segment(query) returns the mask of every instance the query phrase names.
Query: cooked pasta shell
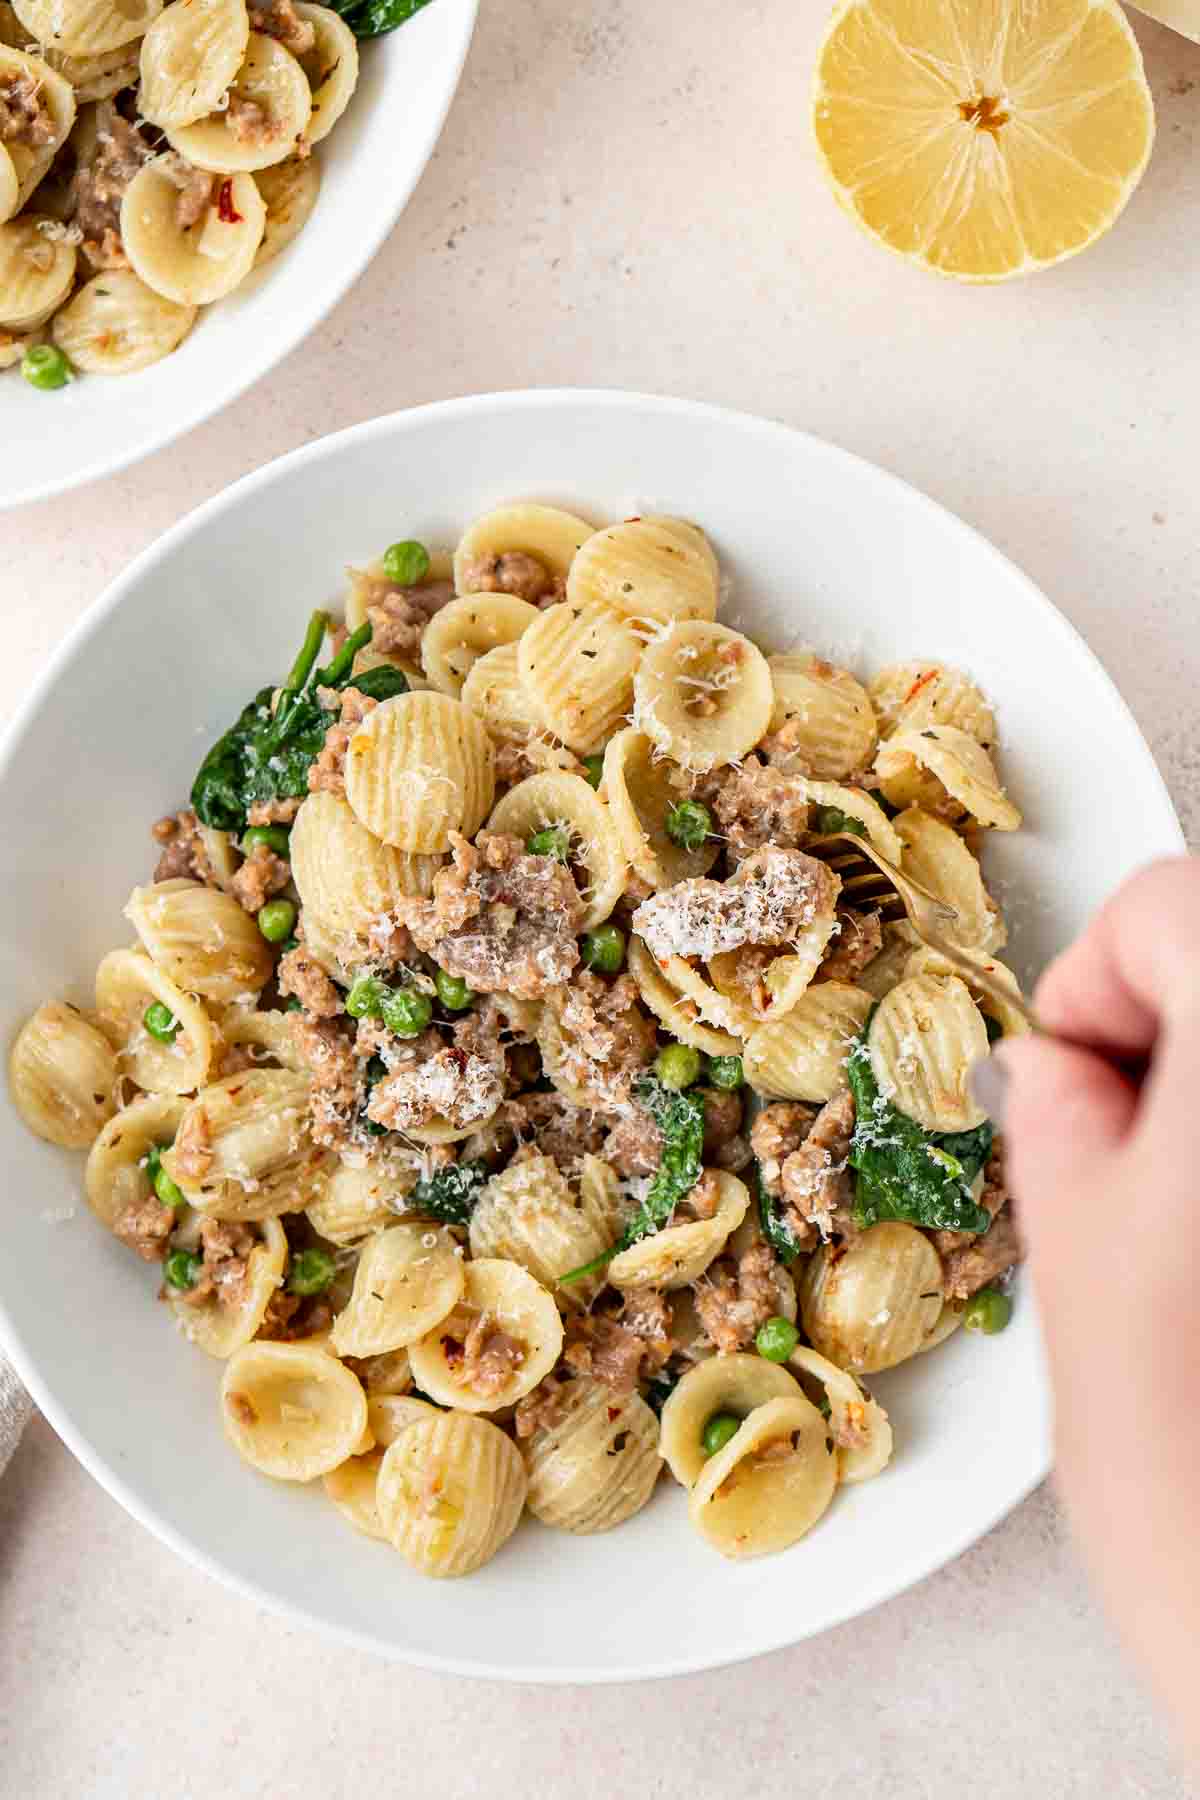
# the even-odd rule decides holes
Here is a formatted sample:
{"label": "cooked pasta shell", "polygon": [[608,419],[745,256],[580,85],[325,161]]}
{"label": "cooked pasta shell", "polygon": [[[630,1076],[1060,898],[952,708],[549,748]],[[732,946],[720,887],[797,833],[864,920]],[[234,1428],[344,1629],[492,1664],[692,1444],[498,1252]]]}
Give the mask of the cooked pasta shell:
{"label": "cooked pasta shell", "polygon": [[718,606],[719,575],[715,556],[701,530],[682,521],[658,516],[630,520],[591,534],[572,562],[567,587],[567,600],[576,606],[600,602],[629,617],[664,624],[676,619],[713,620]]}
{"label": "cooked pasta shell", "polygon": [[830,1448],[825,1420],[804,1394],[770,1400],[752,1412],[727,1445],[713,1456],[691,1489],[688,1518],[701,1536],[724,1556],[737,1560],[785,1549],[805,1535],[828,1508],[837,1483],[837,1464]]}
{"label": "cooked pasta shell", "polygon": [[[291,244],[306,224],[313,211],[320,191],[321,169],[319,161],[313,156],[293,157],[254,173],[254,179],[266,208],[264,232],[255,259],[255,268],[272,260]],[[354,674],[391,659],[372,652],[368,646],[359,652],[354,665]]]}
{"label": "cooked pasta shell", "polygon": [[456,591],[466,594],[476,590],[475,565],[482,559],[517,552],[534,557],[552,577],[565,578],[578,548],[592,535],[594,527],[578,517],[560,509],[533,503],[523,503],[495,508],[471,523],[454,551],[453,568]]}
{"label": "cooked pasta shell", "polygon": [[970,959],[978,963],[980,973],[1010,992],[1013,997],[1012,1004],[975,985],[969,973],[957,962],[952,964],[936,951],[922,944],[910,952],[903,970],[905,978],[928,974],[938,977],[956,976],[965,982],[980,1012],[998,1023],[1004,1036],[1028,1035],[1032,1028],[1025,1013],[1018,1004],[1021,998],[1020,987],[1013,971],[994,957],[983,953],[977,953]]}
{"label": "cooked pasta shell", "polygon": [[311,912],[334,937],[377,949],[392,930],[390,917],[406,897],[420,891],[425,874],[415,857],[380,841],[357,817],[345,800],[330,792],[311,793],[301,805],[292,828],[289,849],[293,878],[308,918]]}
{"label": "cooked pasta shell", "polygon": [[0,223],[7,222],[17,211],[21,203],[20,184],[15,164],[7,148],[0,143]]}
{"label": "cooked pasta shell", "polygon": [[79,56],[74,56],[50,47],[43,47],[39,52],[45,62],[71,86],[77,107],[114,97],[121,90],[137,85],[139,70],[139,47],[135,40],[109,51]]}
{"label": "cooked pasta shell", "polygon": [[744,1419],[770,1399],[796,1397],[801,1391],[798,1381],[786,1368],[754,1354],[742,1353],[707,1357],[682,1376],[666,1400],[662,1408],[660,1448],[673,1476],[684,1488],[692,1488],[709,1460],[703,1445],[703,1434],[709,1419],[720,1412]]}
{"label": "cooked pasta shell", "polygon": [[232,1298],[221,1299],[214,1296],[197,1305],[168,1293],[168,1302],[180,1328],[189,1341],[211,1357],[224,1360],[252,1341],[262,1324],[271,1300],[283,1280],[289,1248],[283,1228],[276,1219],[266,1219],[261,1226],[262,1238],[249,1253],[244,1279],[232,1290]]}
{"label": "cooked pasta shell", "polygon": [[[15,32],[0,32],[0,82],[23,77],[33,80],[45,105],[53,133],[44,144],[33,146],[9,139],[2,147],[6,156],[0,160],[17,180],[16,202],[0,204],[0,218],[8,218],[26,204],[50,169],[59,150],[66,141],[76,116],[77,97],[69,80],[54,67],[48,57],[34,53],[27,48],[31,33],[17,23]],[[1,199],[11,194],[11,179],[0,177]],[[8,42],[15,35],[19,41]]]}
{"label": "cooked pasta shell", "polygon": [[228,1004],[254,996],[269,980],[275,968],[271,951],[254,920],[232,896],[190,880],[173,879],[135,888],[124,910],[150,956],[180,987],[215,1001]]}
{"label": "cooked pasta shell", "polygon": [[558,603],[543,610],[518,641],[518,670],[531,707],[542,726],[579,753],[597,751],[628,714],[634,699],[634,675],[643,654],[643,641],[627,618],[600,600]]}
{"label": "cooked pasta shell", "polygon": [[815,778],[836,781],[869,765],[877,744],[876,716],[867,692],[853,675],[807,650],[769,657],[775,700],[771,723],[773,731],[790,721],[798,758]]}
{"label": "cooked pasta shell", "polygon": [[40,329],[29,333],[15,334],[0,328],[0,371],[15,366],[21,362],[27,349],[45,341],[44,336]]}
{"label": "cooked pasta shell", "polygon": [[[349,586],[344,598],[345,623],[348,630],[357,631],[367,620],[367,608],[376,582],[388,579],[381,559],[376,559],[363,568],[347,567]],[[430,565],[425,580],[425,584],[452,580],[453,567],[451,555],[435,548],[429,548]],[[387,660],[398,666],[405,664],[405,659],[388,656]]]}
{"label": "cooked pasta shell", "polygon": [[252,30],[243,59],[228,87],[227,103],[194,122],[168,128],[168,142],[195,167],[221,174],[249,173],[278,163],[294,153],[309,124],[312,96],[307,77],[296,58],[274,38]]}
{"label": "cooked pasta shell", "polygon": [[912,661],[891,665],[880,671],[869,685],[869,694],[879,718],[881,736],[887,738],[899,730],[922,731],[932,726],[950,725],[971,735],[987,750],[995,744],[996,730],[993,710],[978,686],[960,670],[937,662]]}
{"label": "cooked pasta shell", "polygon": [[193,227],[180,225],[176,209],[179,191],[158,158],[144,165],[126,189],[121,206],[121,238],[130,263],[145,285],[180,306],[195,306],[217,300],[233,290],[251,269],[265,225],[265,206],[251,176],[237,173],[218,185],[216,201]]}
{"label": "cooked pasta shell", "polygon": [[48,222],[33,214],[24,214],[0,226],[0,328],[19,332],[33,329],[45,321],[69,294],[74,279],[76,254],[74,244],[47,236],[39,227]]}
{"label": "cooked pasta shell", "polygon": [[33,1013],[16,1038],[9,1058],[9,1080],[11,1097],[24,1123],[38,1136],[63,1148],[89,1148],[115,1110],[117,1063],[111,1044],[100,1030],[69,1004],[54,1001],[44,1003]]}
{"label": "cooked pasta shell", "polygon": [[461,1249],[449,1229],[428,1223],[394,1223],[368,1240],[359,1256],[351,1299],[334,1321],[331,1342],[340,1355],[371,1356],[411,1346],[448,1316],[463,1293],[465,1277]]}
{"label": "cooked pasta shell", "polygon": [[883,945],[881,951],[856,977],[856,985],[871,995],[873,999],[880,1000],[906,976],[908,959],[921,942],[914,928],[905,920],[883,922]]}
{"label": "cooked pasta shell", "polygon": [[813,1347],[839,1367],[855,1373],[872,1373],[895,1366],[923,1349],[938,1326],[943,1308],[943,1274],[941,1261],[929,1237],[906,1223],[887,1221],[870,1228],[845,1245],[823,1245],[808,1262],[797,1282],[801,1321]]}
{"label": "cooked pasta shell", "polygon": [[956,921],[941,928],[953,944],[965,950],[993,951],[1003,947],[1008,936],[997,906],[985,888],[979,863],[957,832],[914,805],[898,815],[892,824],[903,845],[903,871],[955,910]]}
{"label": "cooked pasta shell", "polygon": [[39,43],[64,51],[73,56],[97,55],[133,42],[143,36],[162,9],[163,0],[13,0],[14,11],[31,36]]}
{"label": "cooked pasta shell", "polygon": [[[744,1035],[791,1012],[811,985],[838,929],[837,906],[841,880],[834,872],[813,900],[810,918],[792,939],[789,949],[774,956],[759,976],[755,964],[749,967],[754,979],[746,986],[743,959],[739,951],[723,952],[712,958],[706,967],[711,985],[734,1006],[737,1017],[729,1025]],[[676,959],[672,959],[668,974],[687,990],[688,978],[674,972]]]}
{"label": "cooked pasta shell", "polygon": [[428,1402],[407,1394],[368,1394],[368,1426],[377,1445],[386,1449],[410,1426],[423,1420],[435,1419],[441,1416],[440,1410]]}
{"label": "cooked pasta shell", "polygon": [[422,667],[434,689],[460,698],[465,681],[476,661],[494,649],[517,642],[526,629],[540,616],[535,606],[505,592],[462,595],[438,610],[424,629],[421,642]]}
{"label": "cooked pasta shell", "polygon": [[[713,1056],[736,1055],[742,1051],[741,1037],[706,1023],[694,995],[685,992],[672,982],[639,937],[631,936],[628,947],[627,963],[629,971],[637,983],[642,1001],[676,1040]],[[680,959],[671,959],[672,965]]]}
{"label": "cooked pasta shell", "polygon": [[151,1095],[140,1097],[107,1121],[91,1145],[85,1170],[85,1191],[88,1204],[94,1214],[110,1231],[126,1208],[147,1200],[152,1190],[144,1162],[151,1147],[167,1147],[173,1140],[187,1103],[178,1096]]}
{"label": "cooked pasta shell", "polygon": [[984,1021],[964,982],[956,975],[921,974],[899,982],[877,1006],[868,1039],[872,1071],[881,1091],[898,1109],[933,1133],[971,1130],[986,1117],[970,1093],[967,1083],[970,1067],[989,1053]]}
{"label": "cooked pasta shell", "polygon": [[352,1373],[318,1346],[267,1341],[248,1344],[231,1356],[221,1386],[221,1417],[226,1436],[250,1466],[278,1480],[308,1481],[337,1467],[352,1454],[367,1425],[367,1404],[363,1389]]}
{"label": "cooked pasta shell", "polygon": [[628,871],[616,831],[606,805],[583,777],[557,769],[530,776],[506,792],[495,806],[488,821],[489,831],[513,834],[526,843],[531,835],[553,826],[565,828],[571,840],[570,856],[587,910],[580,929],[586,931],[607,919],[624,889]]}
{"label": "cooked pasta shell", "polygon": [[[594,1182],[574,1193],[552,1157],[535,1154],[516,1161],[490,1179],[476,1203],[468,1232],[473,1258],[501,1258],[522,1265],[545,1287],[554,1290],[559,1278],[603,1253],[613,1241],[613,1222],[610,1208]],[[561,1290],[560,1301],[571,1306],[586,1303],[575,1286]]]}
{"label": "cooked pasta shell", "polygon": [[89,374],[113,375],[128,374],[152,365],[174,351],[191,329],[197,315],[195,306],[180,306],[153,291],[130,270],[112,270],[101,273],[81,287],[53,319],[52,339],[76,369]]}
{"label": "cooked pasta shell", "polygon": [[794,774],[791,779],[800,787],[814,808],[836,808],[864,825],[867,838],[889,860],[899,863],[902,855],[902,844],[886,814],[876,800],[863,789],[834,782],[821,781]]}
{"label": "cooked pasta shell", "polygon": [[[563,1325],[552,1297],[526,1269],[505,1260],[485,1258],[466,1263],[464,1296],[452,1313],[408,1351],[415,1384],[434,1401],[471,1413],[499,1411],[527,1394],[555,1365],[563,1343]],[[504,1379],[481,1378],[473,1362],[464,1353],[469,1334],[477,1327],[486,1335],[499,1333],[511,1347],[512,1363]]]}
{"label": "cooked pasta shell", "polygon": [[757,1092],[768,1098],[826,1102],[845,1082],[845,1059],[864,1026],[873,1003],[871,996],[855,985],[838,981],[824,981],[809,988],[784,1017],[759,1027],[746,1041],[743,1053],[746,1079]]}
{"label": "cooked pasta shell", "polygon": [[750,1195],[744,1183],[727,1171],[714,1171],[719,1187],[719,1201],[713,1217],[668,1226],[620,1253],[607,1265],[610,1285],[626,1292],[651,1287],[670,1291],[696,1281],[722,1251],[727,1240],[748,1212]]}
{"label": "cooked pasta shell", "polygon": [[388,1537],[377,1508],[377,1480],[384,1453],[382,1449],[375,1449],[364,1455],[352,1456],[322,1476],[322,1482],[326,1495],[351,1526],[363,1534],[386,1542]]}
{"label": "cooked pasta shell", "polygon": [[933,726],[920,731],[899,729],[881,746],[875,766],[884,793],[891,804],[899,808],[919,803],[927,808],[944,806],[947,799],[978,825],[1006,831],[1018,829],[1022,815],[1005,794],[989,753],[969,734],[952,726]]}
{"label": "cooked pasta shell", "polygon": [[472,665],[464,680],[461,693],[462,702],[480,719],[493,737],[502,741],[523,742],[543,730],[520,678],[517,644],[516,640],[483,653]]}
{"label": "cooked pasta shell", "polygon": [[323,1193],[307,1210],[308,1220],[322,1237],[339,1246],[351,1245],[395,1222],[397,1215],[405,1211],[405,1200],[417,1180],[417,1169],[374,1159],[360,1168],[343,1163],[334,1170]]}
{"label": "cooked pasta shell", "polygon": [[619,1394],[600,1382],[578,1377],[563,1390],[558,1416],[550,1427],[538,1429],[522,1446],[528,1478],[527,1506],[532,1514],[545,1524],[580,1536],[610,1530],[638,1512],[649,1500],[663,1465],[658,1450],[659,1429],[653,1411],[637,1393]]}
{"label": "cooked pasta shell", "polygon": [[516,1529],[525,1501],[527,1482],[522,1458],[511,1440],[490,1421],[453,1412],[413,1424],[385,1453],[377,1481],[376,1503],[390,1542],[413,1568],[440,1579],[468,1574],[490,1561]]}
{"label": "cooked pasta shell", "polygon": [[244,1050],[255,1064],[283,1068],[302,1074],[308,1073],[308,1066],[299,1053],[290,1025],[291,1015],[287,1012],[258,1010],[254,1005],[233,1005],[219,1010],[216,1021],[222,1045],[230,1050]]}
{"label": "cooked pasta shell", "polygon": [[[213,1025],[200,1001],[183,991],[150,957],[139,950],[122,950],[110,952],[97,968],[95,988],[97,1009],[105,1032],[119,1046],[118,1069],[147,1091],[184,1094],[201,1087],[208,1076],[215,1049]],[[166,1006],[180,1026],[170,1044],[157,1041],[143,1026],[145,1010],[156,1001]]]}
{"label": "cooked pasta shell", "polygon": [[144,118],[165,130],[189,125],[219,110],[225,95],[237,78],[249,45],[250,26],[246,0],[187,0],[182,4],[168,5],[148,30],[141,44],[139,107]]}
{"label": "cooked pasta shell", "polygon": [[672,782],[678,779],[678,769],[655,751],[652,741],[634,728],[626,728],[611,738],[605,750],[602,791],[624,855],[639,878],[657,890],[707,874],[721,852],[717,838],[708,838],[696,849],[686,849],[672,841],[666,829],[667,815],[687,794]]}
{"label": "cooked pasta shell", "polygon": [[853,1485],[877,1474],[890,1462],[893,1446],[893,1433],[887,1413],[858,1383],[851,1375],[808,1346],[796,1346],[789,1359],[792,1365],[819,1383],[828,1402],[830,1425],[834,1440],[839,1482]]}
{"label": "cooked pasta shell", "polygon": [[689,621],[666,626],[646,647],[634,678],[634,725],[664,753],[693,772],[706,772],[742,759],[768,730],[775,700],[770,669],[760,650],[742,634],[715,623]]}
{"label": "cooked pasta shell", "polygon": [[340,16],[330,8],[298,0],[295,9],[299,16],[314,28],[314,46],[298,58],[309,83],[311,94],[311,113],[304,136],[310,146],[325,138],[346,109],[357,85],[359,70],[358,45],[353,32]]}
{"label": "cooked pasta shell", "polygon": [[366,716],[349,743],[345,773],[347,801],[363,825],[385,844],[413,852],[430,853],[448,850],[452,830],[473,837],[486,815],[494,797],[493,755],[489,738],[480,721],[456,699],[434,692],[409,693],[385,701]]}
{"label": "cooked pasta shell", "polygon": [[[254,1221],[306,1209],[323,1192],[332,1158],[311,1140],[307,1111],[308,1079],[286,1070],[255,1069],[228,1076],[203,1088],[188,1108],[173,1148],[163,1156],[163,1165],[195,1208],[226,1220]],[[180,1167],[181,1144],[210,1152],[204,1175],[189,1173]]]}

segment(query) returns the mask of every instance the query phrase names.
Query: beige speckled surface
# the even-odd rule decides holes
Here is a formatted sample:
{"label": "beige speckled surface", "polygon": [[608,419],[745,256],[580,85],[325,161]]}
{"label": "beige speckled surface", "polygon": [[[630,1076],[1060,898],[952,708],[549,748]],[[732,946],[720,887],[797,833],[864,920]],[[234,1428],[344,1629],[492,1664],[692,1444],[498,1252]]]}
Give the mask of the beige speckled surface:
{"label": "beige speckled surface", "polygon": [[[1110,239],[1052,275],[993,291],[959,290],[894,263],[857,234],[826,197],[807,145],[805,88],[824,7],[771,0],[607,0],[485,0],[475,47],[440,150],[397,232],[353,295],[308,345],[232,410],[161,457],[82,495],[0,519],[8,690],[13,695],[103,583],[162,528],[238,474],[303,441],[384,410],[471,390],[555,383],[653,388],[733,404],[805,426],[897,470],[973,522],[1018,560],[1077,623],[1124,689],[1196,834],[1199,761],[1196,471],[1200,463],[1200,48],[1138,20],[1159,107],[1159,146],[1140,193]],[[1023,1797],[1182,1796],[1162,1732],[1086,1594],[1049,1493],[1041,1492],[970,1554],[908,1596],[816,1642],[738,1670],[640,1690],[550,1693],[450,1682],[335,1649],[212,1585],[133,1526],[36,1420],[0,1488],[0,1793],[6,1796],[472,1796],[706,1796]]]}

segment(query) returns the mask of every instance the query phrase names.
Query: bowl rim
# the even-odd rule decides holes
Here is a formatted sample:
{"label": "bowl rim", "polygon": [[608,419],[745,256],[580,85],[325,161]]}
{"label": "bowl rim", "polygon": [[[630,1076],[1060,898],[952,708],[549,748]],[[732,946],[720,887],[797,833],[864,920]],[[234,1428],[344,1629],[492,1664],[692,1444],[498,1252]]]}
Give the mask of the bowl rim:
{"label": "bowl rim", "polygon": [[[901,498],[1005,570],[1033,599],[1052,630],[1086,660],[1141,746],[1142,777],[1161,802],[1164,852],[1187,845],[1164,779],[1131,710],[1096,654],[1062,612],[1016,564],[977,530],[908,481],[857,454],[797,427],[710,403],[625,390],[551,387],[491,392],[434,402],[377,417],[314,440],[251,471],[197,506],[141,551],[82,614],[50,657],[0,737],[0,780],[8,772],[26,728],[61,673],[141,580],[169,560],[177,544],[261,490],[353,442],[357,445],[421,430],[428,421],[476,419],[493,411],[536,415],[579,403],[604,410],[643,409],[779,441],[801,439],[816,453],[853,468],[858,479]],[[266,1610],[362,1651],[440,1674],[539,1685],[607,1685],[686,1675],[747,1662],[814,1637],[897,1597],[962,1554],[992,1530],[1046,1478],[1052,1463],[1050,1443],[1033,1439],[1005,1494],[963,1528],[949,1530],[934,1548],[898,1555],[886,1578],[841,1605],[831,1605],[798,1629],[790,1625],[751,1645],[736,1645],[716,1660],[709,1654],[667,1656],[619,1671],[578,1662],[557,1666],[485,1663],[412,1651],[329,1619],[223,1566],[136,1494],[123,1475],[99,1453],[47,1388],[14,1325],[0,1292],[0,1343],[51,1427],[94,1479],[137,1521],[188,1563]]]}
{"label": "bowl rim", "polygon": [[390,193],[372,225],[362,232],[357,249],[337,264],[315,300],[283,324],[261,363],[237,378],[214,408],[201,388],[192,407],[181,409],[159,437],[93,459],[65,475],[0,492],[0,514],[61,496],[120,473],[176,444],[180,439],[227,410],[258,382],[266,377],[314,331],[350,293],[397,224],[426,169],[442,133],[449,110],[457,94],[477,22],[480,0],[459,0],[463,10],[458,40],[452,47],[449,80],[415,158]]}

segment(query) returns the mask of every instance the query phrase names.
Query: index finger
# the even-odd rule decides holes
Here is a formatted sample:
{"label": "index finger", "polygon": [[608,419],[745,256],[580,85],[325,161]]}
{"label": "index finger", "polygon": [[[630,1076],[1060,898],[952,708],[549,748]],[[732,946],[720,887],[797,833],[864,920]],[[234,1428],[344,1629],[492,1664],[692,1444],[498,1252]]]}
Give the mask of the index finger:
{"label": "index finger", "polygon": [[1200,860],[1182,857],[1154,864],[1131,878],[1107,901],[1079,939],[1050,966],[1037,986],[1034,1003],[1040,1020],[1053,1034],[1115,1055],[1138,1056],[1150,1051],[1164,1022],[1175,1013],[1194,1010],[1200,987]]}

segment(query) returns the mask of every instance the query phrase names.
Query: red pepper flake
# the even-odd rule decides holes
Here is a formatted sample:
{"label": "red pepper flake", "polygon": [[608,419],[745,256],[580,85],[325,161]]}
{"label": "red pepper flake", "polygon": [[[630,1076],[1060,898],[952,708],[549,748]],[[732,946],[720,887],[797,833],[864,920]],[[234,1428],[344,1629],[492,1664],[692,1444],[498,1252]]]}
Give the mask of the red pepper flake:
{"label": "red pepper flake", "polygon": [[218,193],[218,216],[221,222],[228,223],[236,223],[243,222],[243,216],[236,209],[233,202],[233,185],[232,178],[226,178],[220,185]]}
{"label": "red pepper flake", "polygon": [[918,677],[905,695],[902,704],[907,705],[921,692],[923,688],[936,678],[938,671],[935,667],[927,671]]}
{"label": "red pepper flake", "polygon": [[609,1406],[606,1408],[609,1422],[613,1422],[620,1417],[621,1409],[618,1407]]}

